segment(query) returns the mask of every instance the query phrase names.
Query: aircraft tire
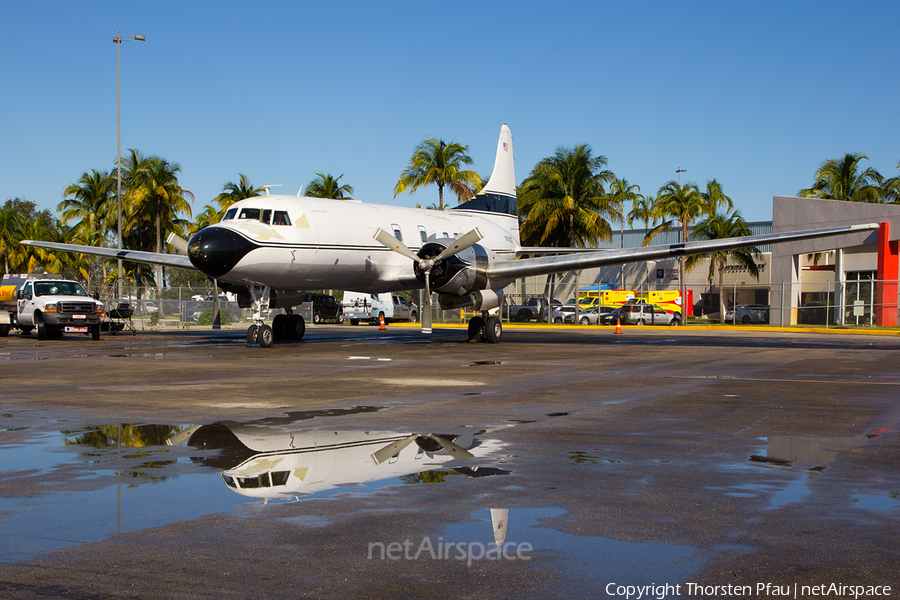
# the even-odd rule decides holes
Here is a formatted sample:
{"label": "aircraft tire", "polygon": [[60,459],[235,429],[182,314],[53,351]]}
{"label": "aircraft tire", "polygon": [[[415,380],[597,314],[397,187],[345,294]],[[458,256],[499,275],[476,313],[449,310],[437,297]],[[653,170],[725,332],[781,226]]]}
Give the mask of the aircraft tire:
{"label": "aircraft tire", "polygon": [[37,329],[37,334],[40,341],[46,341],[48,336],[47,328],[41,315],[38,312],[35,316],[35,322]]}
{"label": "aircraft tire", "polygon": [[257,325],[253,324],[248,327],[246,337],[248,345],[252,345],[257,343],[257,329],[258,329]]}
{"label": "aircraft tire", "polygon": [[9,332],[10,326],[7,324],[0,324],[0,337],[7,337]]}
{"label": "aircraft tire", "polygon": [[257,341],[261,347],[269,348],[274,345],[274,336],[272,328],[266,324],[259,326],[257,333]]}
{"label": "aircraft tire", "polygon": [[272,327],[274,339],[279,340],[286,339],[288,336],[288,315],[284,314],[278,314],[273,318]]}
{"label": "aircraft tire", "polygon": [[298,314],[292,314],[288,321],[288,326],[287,330],[289,339],[298,340],[302,339],[305,333],[306,328],[304,319]]}
{"label": "aircraft tire", "polygon": [[481,342],[484,335],[484,322],[483,318],[479,316],[475,316],[470,321],[468,325],[468,340],[470,341]]}
{"label": "aircraft tire", "polygon": [[502,336],[502,324],[499,318],[494,316],[488,318],[485,327],[485,341],[488,343],[499,343]]}

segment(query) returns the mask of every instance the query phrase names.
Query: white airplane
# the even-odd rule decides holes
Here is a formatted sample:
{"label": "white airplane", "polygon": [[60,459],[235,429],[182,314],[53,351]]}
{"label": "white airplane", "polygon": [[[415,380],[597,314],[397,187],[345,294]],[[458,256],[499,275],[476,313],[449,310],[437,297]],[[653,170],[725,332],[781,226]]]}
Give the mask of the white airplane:
{"label": "white airplane", "polygon": [[[230,207],[221,222],[202,229],[187,242],[170,237],[170,243],[188,255],[165,254],[26,240],[22,244],[200,271],[217,280],[221,288],[237,294],[241,307],[253,306],[254,322],[247,330],[248,343],[269,347],[276,338],[301,339],[306,328],[303,318],[291,310],[302,301],[303,293],[308,290],[337,289],[376,293],[424,288],[426,292],[422,316],[422,332],[431,333],[431,293],[436,292],[442,309],[470,308],[482,314],[471,319],[468,329],[469,340],[498,343],[502,334],[501,320],[487,312],[501,305],[504,287],[522,277],[575,270],[852,233],[877,228],[877,224],[860,225],[626,249],[582,251],[522,247],[520,243],[511,132],[504,123],[500,132],[494,169],[486,186],[471,200],[449,210],[442,211],[285,195],[265,195],[241,200]],[[275,316],[271,326],[266,324],[269,309],[281,307],[288,314]],[[562,251],[566,254],[519,259],[522,255]]]}
{"label": "white airplane", "polygon": [[[293,430],[255,424],[231,423],[218,423],[212,425],[196,426],[175,435],[166,442],[170,445],[185,444],[223,451],[225,456],[212,458],[212,464],[224,466],[222,477],[228,487],[242,495],[260,498],[296,497],[335,488],[405,476],[413,473],[431,471],[458,459],[485,458],[502,449],[503,443],[495,439],[484,439],[476,443],[472,434],[458,436],[400,433],[393,431],[363,431]],[[495,468],[457,467],[456,471],[473,476],[504,474],[508,472]],[[405,450],[415,441],[416,450]]]}

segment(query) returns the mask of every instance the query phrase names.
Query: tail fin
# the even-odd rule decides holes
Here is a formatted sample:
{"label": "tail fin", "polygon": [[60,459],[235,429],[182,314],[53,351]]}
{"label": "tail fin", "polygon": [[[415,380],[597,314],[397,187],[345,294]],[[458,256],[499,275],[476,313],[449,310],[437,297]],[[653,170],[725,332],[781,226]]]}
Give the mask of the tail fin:
{"label": "tail fin", "polygon": [[457,209],[506,214],[517,216],[516,193],[511,130],[504,124],[501,128],[493,172],[484,188],[472,199],[460,205]]}

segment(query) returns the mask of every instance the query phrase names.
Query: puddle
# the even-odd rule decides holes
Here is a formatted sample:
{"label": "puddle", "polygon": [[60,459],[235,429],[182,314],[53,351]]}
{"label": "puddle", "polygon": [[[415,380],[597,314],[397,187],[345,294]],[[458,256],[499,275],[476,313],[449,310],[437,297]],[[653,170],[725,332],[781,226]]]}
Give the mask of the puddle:
{"label": "puddle", "polygon": [[843,450],[862,447],[881,434],[871,433],[848,437],[802,437],[780,436],[765,438],[760,438],[764,441],[768,441],[769,445],[765,455],[751,455],[749,461],[763,463],[778,466],[806,470],[822,471],[830,464],[836,461]]}
{"label": "puddle", "polygon": [[[545,568],[547,560],[555,564],[567,576],[567,592],[574,596],[602,593],[606,585],[612,582],[640,582],[646,579],[647,573],[652,573],[655,581],[675,582],[688,580],[704,562],[704,558],[693,546],[659,542],[626,542],[607,538],[571,535],[552,528],[554,522],[563,523],[564,509],[544,507],[539,508],[484,509],[471,512],[472,523],[446,525],[441,539],[432,541],[468,545],[479,544],[486,548],[496,547],[498,543],[515,551],[530,548],[528,555],[535,565]],[[717,553],[730,548],[717,548]],[[414,547],[419,543],[414,539]]]}
{"label": "puddle", "polygon": [[499,365],[504,363],[502,361],[492,360],[485,360],[481,361],[476,361],[463,366],[478,366],[495,365]]}
{"label": "puddle", "polygon": [[5,497],[0,498],[0,514],[4,526],[0,534],[0,564],[20,561],[43,552],[101,540],[114,533],[140,530],[198,518],[214,513],[235,511],[249,502],[283,502],[348,494],[365,494],[390,486],[440,483],[453,476],[463,479],[506,475],[510,472],[495,467],[467,465],[461,458],[474,460],[488,456],[502,448],[501,442],[470,433],[460,436],[414,432],[312,430],[304,420],[377,411],[383,407],[361,407],[300,412],[246,423],[225,422],[208,425],[169,425],[139,424],[87,426],[70,425],[50,432],[18,427],[7,429],[25,431],[19,440],[0,447],[0,480]]}

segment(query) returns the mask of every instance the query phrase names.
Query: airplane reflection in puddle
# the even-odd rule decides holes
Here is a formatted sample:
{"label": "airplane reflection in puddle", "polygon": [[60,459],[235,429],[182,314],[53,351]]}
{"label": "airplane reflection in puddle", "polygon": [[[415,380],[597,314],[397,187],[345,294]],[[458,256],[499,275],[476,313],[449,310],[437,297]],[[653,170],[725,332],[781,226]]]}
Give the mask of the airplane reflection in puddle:
{"label": "airplane reflection in puddle", "polygon": [[[463,458],[484,458],[504,446],[497,440],[475,440],[473,434],[460,435],[414,434],[389,431],[339,431],[317,430],[290,431],[276,428],[235,423],[219,423],[190,428],[173,436],[167,443],[175,445],[186,443],[190,446],[222,450],[216,456],[199,458],[203,463],[224,469],[221,474],[228,488],[242,495],[264,499],[305,495],[335,488],[405,476],[415,473],[432,471],[448,462]],[[479,467],[461,467],[455,471],[472,476],[480,476],[509,473],[500,469]]]}

